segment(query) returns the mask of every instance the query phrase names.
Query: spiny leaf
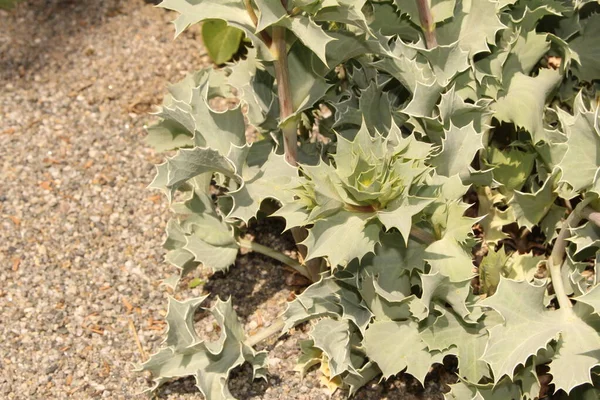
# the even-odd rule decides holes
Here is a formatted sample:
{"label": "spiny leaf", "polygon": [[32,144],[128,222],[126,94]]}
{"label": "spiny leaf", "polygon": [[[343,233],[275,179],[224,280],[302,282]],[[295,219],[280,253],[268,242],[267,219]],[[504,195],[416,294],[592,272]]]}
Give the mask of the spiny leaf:
{"label": "spiny leaf", "polygon": [[502,184],[509,190],[520,190],[530,175],[533,168],[536,156],[535,153],[526,152],[510,148],[504,151],[501,150],[496,147],[491,147],[487,149],[488,161],[488,165],[494,168],[493,174],[496,181]]}
{"label": "spiny leaf", "polygon": [[208,172],[217,172],[229,177],[235,177],[236,172],[231,162],[217,151],[207,148],[197,147],[193,149],[182,149],[174,156],[167,159],[168,177],[166,185],[172,191],[188,180],[198,175]]}
{"label": "spiny leaf", "polygon": [[518,386],[513,384],[509,380],[505,380],[500,384],[474,385],[460,379],[456,384],[450,385],[451,389],[450,393],[444,395],[444,400],[507,400],[509,399],[514,400],[521,399],[521,392]]}
{"label": "spiny leaf", "polygon": [[322,350],[328,356],[328,364],[330,371],[330,378],[338,376],[349,369],[353,369],[350,358],[351,347],[350,342],[351,337],[350,326],[347,320],[335,320],[330,318],[326,318],[318,321],[310,333],[314,343],[314,346]]}
{"label": "spiny leaf", "polygon": [[430,303],[435,300],[441,301],[442,304],[449,304],[456,313],[464,320],[469,320],[470,311],[467,307],[466,302],[470,292],[470,280],[466,280],[462,282],[451,282],[449,278],[439,273],[433,274],[421,274],[422,291],[421,300],[424,304],[427,310],[427,314],[429,313]]}
{"label": "spiny leaf", "polygon": [[517,72],[511,80],[505,96],[499,99],[495,105],[495,116],[499,121],[513,122],[516,126],[521,127],[528,131],[531,135],[534,143],[545,139],[545,135],[543,121],[544,106],[549,95],[562,80],[562,76],[559,71],[548,69],[541,69],[537,77],[530,77]]}
{"label": "spiny leaf", "polygon": [[147,128],[148,135],[145,139],[146,144],[153,147],[158,152],[162,152],[175,149],[192,146],[194,143],[193,138],[186,128],[175,121],[171,120],[164,120],[153,125]]}
{"label": "spiny leaf", "polygon": [[[590,321],[584,310],[580,308],[575,315],[562,310],[550,311],[543,306],[545,286],[533,286],[526,282],[518,282],[506,279],[502,279],[495,295],[486,299],[480,304],[494,309],[501,314],[505,322],[490,329],[490,338],[482,359],[490,365],[497,383],[505,374],[512,378],[516,367],[520,364],[524,364],[530,356],[534,355],[551,341],[558,339],[557,352],[561,354],[551,362],[550,368],[559,371],[554,375],[556,388],[568,392],[577,386],[591,381],[590,369],[600,363],[600,334],[590,323],[596,324],[598,321]],[[573,343],[585,344],[584,348]],[[578,369],[572,368],[577,363]],[[566,372],[570,367],[572,372]]]}
{"label": "spiny leaf", "polygon": [[600,246],[600,228],[594,222],[588,222],[580,227],[571,229],[573,236],[567,239],[576,245],[575,255],[587,249],[592,248],[598,249]]}
{"label": "spiny leaf", "polygon": [[289,165],[282,156],[271,153],[266,160],[260,160],[255,163],[251,162],[245,165],[241,173],[243,178],[243,185],[236,191],[229,194],[234,202],[233,206],[227,218],[237,218],[245,222],[247,222],[255,216],[260,207],[262,201],[268,198],[272,198],[285,203],[293,199],[293,194],[285,189],[297,175],[297,169]]}
{"label": "spiny leaf", "polygon": [[445,351],[458,357],[460,377],[472,383],[477,383],[484,377],[490,377],[489,367],[485,362],[480,359],[484,352],[488,339],[488,335],[484,326],[481,322],[475,325],[465,323],[462,319],[457,317],[454,313],[448,311],[443,315],[438,317],[433,325],[421,332],[421,337],[428,346],[429,350]]}
{"label": "spiny leaf", "polygon": [[414,197],[410,196],[390,203],[383,212],[378,210],[377,217],[386,228],[388,230],[395,227],[401,233],[405,243],[408,243],[410,232],[413,225],[413,217],[419,213],[433,201],[433,199]]}
{"label": "spiny leaf", "polygon": [[251,39],[254,46],[257,48],[262,59],[268,60],[272,60],[272,56],[267,47],[258,36],[255,35],[255,27],[242,1],[232,0],[205,0],[190,2],[186,0],[163,0],[158,6],[178,12],[179,16],[175,19],[174,23],[176,30],[176,36],[180,35],[185,29],[194,24],[207,20],[220,20],[227,21],[228,25],[243,30],[247,37]]}
{"label": "spiny leaf", "polygon": [[[561,118],[561,122],[568,136],[566,153],[559,165],[562,174],[561,181],[567,182],[575,191],[579,191],[590,188],[594,184],[600,169],[600,136],[598,115],[591,111],[586,110],[583,105],[580,105],[572,117],[564,113],[560,114]],[[582,96],[580,93],[576,99],[576,103],[583,103]]]}
{"label": "spiny leaf", "polygon": [[452,282],[460,282],[472,278],[474,274],[473,269],[474,267],[471,256],[457,241],[449,237],[446,237],[433,243],[427,248],[424,257],[431,266],[431,273],[439,272],[443,275],[449,277]]}
{"label": "spiny leaf", "polygon": [[502,210],[494,205],[503,200],[504,196],[497,193],[493,193],[489,187],[483,187],[477,189],[479,204],[479,215],[483,217],[480,223],[483,229],[484,239],[486,242],[496,244],[508,235],[502,231],[504,226],[515,222],[514,215],[511,209]]}
{"label": "spiny leaf", "polygon": [[[373,252],[375,245],[378,241],[381,226],[373,220],[374,215],[361,215],[348,212],[339,212],[331,217],[320,220],[315,223],[314,227],[309,230],[309,236],[302,244],[308,248],[307,260],[319,257],[327,257],[332,268],[346,265],[355,258],[360,259],[369,252]],[[344,237],[344,241],[340,243],[339,237]]]}
{"label": "spiny leaf", "polygon": [[520,226],[524,226],[530,229],[535,225],[537,225],[548,212],[558,195],[554,191],[553,185],[556,180],[554,177],[549,177],[540,189],[534,193],[524,193],[516,190],[513,197],[509,203]]}
{"label": "spiny leaf", "polygon": [[579,36],[575,37],[569,44],[570,48],[579,56],[579,63],[573,65],[572,69],[577,77],[582,80],[589,82],[600,78],[600,44],[597,39],[600,34],[600,14],[594,14],[583,21],[584,26]]}
{"label": "spiny leaf", "polygon": [[449,130],[444,130],[445,134],[445,138],[443,141],[441,152],[433,157],[430,162],[435,167],[438,174],[449,177],[458,174],[458,175],[465,174],[475,155],[479,149],[483,148],[482,139],[482,135],[476,132],[472,124],[466,126],[461,128],[456,127],[451,124]]}
{"label": "spiny leaf", "polygon": [[381,321],[372,323],[367,330],[364,339],[364,345],[367,355],[371,360],[375,361],[383,373],[383,378],[388,378],[405,370],[423,384],[426,375],[432,364],[441,362],[442,358],[441,354],[433,355],[427,350],[427,345],[422,341],[416,324],[409,322]]}
{"label": "spiny leaf", "polygon": [[338,317],[342,317],[342,308],[339,301],[339,296],[340,288],[336,281],[331,277],[321,279],[310,286],[300,295],[293,301],[288,303],[283,316],[286,323],[284,330],[288,330],[299,323],[306,321],[312,318],[325,316]]}
{"label": "spiny leaf", "polygon": [[[427,2],[430,8],[434,23],[438,23],[448,19],[454,15],[454,8],[457,0],[428,0]],[[420,17],[416,2],[408,0],[393,0],[398,9],[403,13],[407,13],[414,24],[420,25]]]}
{"label": "spiny leaf", "polygon": [[448,44],[453,43],[458,40],[459,46],[468,52],[470,58],[476,54],[489,51],[488,44],[495,44],[495,37],[497,32],[505,28],[497,15],[496,2],[489,0],[478,0],[480,1],[464,2],[459,6],[459,10],[455,11],[453,19],[447,23],[438,27],[436,33],[440,44]]}
{"label": "spiny leaf", "polygon": [[330,36],[318,25],[309,17],[302,15],[297,15],[297,16],[285,18],[278,23],[278,25],[282,25],[293,32],[303,44],[316,54],[323,63],[327,66],[326,49],[328,43],[335,39]]}
{"label": "spiny leaf", "polygon": [[591,289],[586,293],[582,296],[576,297],[575,300],[589,305],[593,307],[596,314],[600,315],[600,285],[597,285]]}
{"label": "spiny leaf", "polygon": [[588,316],[584,307],[577,307],[576,311],[577,315],[566,320],[564,330],[557,341],[556,352],[550,365],[550,373],[553,377],[552,382],[557,390],[562,389],[568,394],[576,387],[588,383],[592,383],[591,369],[600,365],[600,336],[598,331],[600,319],[594,316]]}
{"label": "spiny leaf", "polygon": [[282,19],[287,16],[287,11],[283,6],[280,0],[253,0],[258,8],[259,14],[258,24],[255,31],[259,32],[264,30],[268,27],[278,22]]}
{"label": "spiny leaf", "polygon": [[147,390],[153,390],[170,379],[183,377],[191,375],[196,378],[196,385],[208,400],[223,400],[234,399],[227,387],[229,374],[232,370],[246,362],[251,362],[256,376],[264,377],[266,352],[257,352],[243,343],[244,337],[243,329],[238,320],[230,301],[224,302],[218,299],[216,304],[208,310],[214,317],[221,328],[220,338],[214,342],[206,342],[199,339],[194,329],[194,314],[199,305],[206,297],[181,302],[171,299],[167,316],[168,334],[165,344],[169,347],[164,347],[138,368],[150,372],[154,375],[154,386]]}

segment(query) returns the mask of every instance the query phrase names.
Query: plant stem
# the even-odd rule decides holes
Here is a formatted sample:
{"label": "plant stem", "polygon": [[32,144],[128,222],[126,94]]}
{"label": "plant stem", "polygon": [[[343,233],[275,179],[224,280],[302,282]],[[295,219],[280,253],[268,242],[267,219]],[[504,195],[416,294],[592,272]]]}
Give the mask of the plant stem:
{"label": "plant stem", "polygon": [[424,33],[427,48],[430,49],[437,46],[437,40],[435,30],[435,24],[428,1],[429,0],[416,0],[419,14],[421,27]]}
{"label": "plant stem", "polygon": [[285,38],[286,32],[284,27],[274,26],[272,30],[273,37],[272,52],[276,59],[274,64],[276,76],[280,109],[280,123],[283,133],[285,159],[291,166],[297,166],[297,129],[295,119],[289,118],[293,113],[293,106],[287,58],[287,50]]}
{"label": "plant stem", "polygon": [[414,225],[411,229],[410,234],[413,238],[422,243],[428,245],[436,241],[437,239],[431,233],[427,232],[427,231],[415,226]]}
{"label": "plant stem", "polygon": [[570,235],[570,228],[575,226],[582,220],[582,211],[592,199],[588,198],[579,203],[563,223],[548,261],[550,275],[554,289],[560,308],[566,310],[572,313],[572,304],[565,290],[561,272],[563,261],[566,254],[567,240]]}
{"label": "plant stem", "polygon": [[597,211],[590,207],[587,207],[587,206],[582,209],[581,214],[584,218],[595,224],[596,226],[600,227],[600,212]]}
{"label": "plant stem", "polygon": [[312,278],[304,265],[303,265],[296,260],[278,251],[271,248],[249,240],[245,239],[238,239],[238,244],[242,247],[267,256],[272,258],[290,267],[299,273],[307,278],[312,280]]}
{"label": "plant stem", "polygon": [[280,317],[271,325],[258,331],[255,335],[249,337],[244,343],[247,345],[252,347],[259,343],[280,332],[285,327],[285,323]]}
{"label": "plant stem", "polygon": [[[247,12],[251,19],[255,27],[259,26],[258,25],[258,18],[251,3],[251,0],[244,0],[245,7]],[[271,47],[272,43],[272,39],[268,33],[266,31],[262,30],[260,33],[262,39],[265,44],[269,47]]]}
{"label": "plant stem", "polygon": [[244,3],[246,10],[250,17],[255,27],[258,25],[258,18],[252,6],[251,1],[252,0],[244,0]]}

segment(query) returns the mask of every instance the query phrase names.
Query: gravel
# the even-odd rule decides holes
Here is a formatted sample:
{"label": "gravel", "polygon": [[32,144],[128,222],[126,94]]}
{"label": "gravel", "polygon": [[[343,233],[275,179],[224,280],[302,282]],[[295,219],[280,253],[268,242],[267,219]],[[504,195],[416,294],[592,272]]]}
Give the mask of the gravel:
{"label": "gravel", "polygon": [[[33,0],[21,2],[14,11],[0,13],[0,283],[0,399],[92,399],[129,399],[148,386],[148,377],[131,369],[161,345],[168,291],[159,281],[176,272],[163,262],[162,240],[169,215],[165,199],[145,189],[154,176],[153,165],[162,159],[143,143],[144,126],[154,119],[149,113],[160,103],[168,82],[175,82],[189,72],[209,63],[195,28],[173,41],[172,15],[141,0],[72,1],[64,0]],[[182,299],[210,292],[223,298],[232,297],[238,313],[249,332],[269,323],[283,310],[285,301],[298,289],[286,270],[257,254],[242,255],[227,275],[199,271],[192,277],[200,277],[206,283],[190,290],[185,280],[174,295]],[[306,327],[265,345],[270,354],[268,382],[250,380],[249,368],[236,370],[230,384],[231,392],[240,399],[329,399],[320,381],[320,373],[312,370],[303,381],[293,369],[298,352],[297,340],[306,336]],[[358,393],[357,399],[441,399],[440,391],[448,378],[443,368],[437,368],[423,388],[407,376],[381,383],[373,382]],[[192,379],[183,379],[164,386],[158,397],[169,399],[202,399]],[[294,247],[288,238],[277,237],[281,226],[275,223],[251,229],[257,240],[287,249]],[[199,315],[198,332],[210,338],[211,322]],[[345,399],[345,393],[337,392],[332,398]]]}

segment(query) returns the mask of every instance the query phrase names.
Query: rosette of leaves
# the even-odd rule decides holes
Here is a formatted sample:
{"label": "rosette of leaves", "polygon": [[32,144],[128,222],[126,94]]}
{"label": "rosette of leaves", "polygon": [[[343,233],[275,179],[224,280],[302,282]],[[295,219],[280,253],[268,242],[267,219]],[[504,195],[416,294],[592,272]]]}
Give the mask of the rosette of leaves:
{"label": "rosette of leaves", "polygon": [[[434,200],[420,195],[433,169],[425,163],[431,150],[431,145],[408,138],[404,138],[397,126],[385,136],[376,133],[373,138],[364,124],[351,141],[338,135],[336,152],[332,157],[331,163],[322,162],[314,166],[304,165],[300,166],[301,178],[293,181],[296,186],[291,189],[295,200],[285,203],[275,215],[284,217],[288,227],[311,225],[307,239],[303,243],[308,249],[307,259],[326,256],[331,267],[345,266],[354,259],[361,259],[366,254],[373,251],[382,231],[396,229],[402,234],[404,241],[408,241],[414,218]],[[338,243],[343,231],[344,243]]]}
{"label": "rosette of leaves", "polygon": [[[165,192],[176,215],[168,226],[167,259],[184,274],[201,264],[223,271],[233,264],[239,247],[250,247],[306,272],[306,262],[323,257],[330,267],[287,307],[282,320],[271,325],[285,330],[311,320],[310,340],[304,342],[297,369],[303,373],[319,363],[329,389],[346,388],[351,395],[371,379],[409,373],[423,384],[430,367],[449,355],[458,358],[457,380],[447,399],[533,399],[548,391],[539,372],[548,369],[555,394],[574,399],[598,397],[600,354],[600,309],[597,270],[600,251],[600,157],[598,86],[600,75],[598,1],[406,1],[346,0],[308,1],[166,0],[161,5],[180,13],[175,22],[177,34],[193,23],[218,20],[241,32],[231,36],[246,48],[243,56],[218,70],[203,70],[172,86],[159,113],[160,121],[149,129],[148,142],[161,150],[180,150],[160,165],[152,186]],[[232,332],[215,353],[196,339],[182,347],[171,341],[144,365],[155,373],[157,384],[188,374],[204,378],[207,372],[218,372],[218,390],[201,389],[209,399],[227,399],[226,383],[230,369],[246,361],[259,366],[248,350],[256,340],[244,338],[232,313],[221,329]],[[304,259],[297,261],[240,238],[246,224],[267,214],[259,212],[264,199],[273,199],[280,207],[273,215],[285,219],[288,230],[306,230]],[[193,335],[193,327],[184,323],[194,313],[191,306],[184,312],[170,314],[169,335]],[[211,106],[216,99],[236,97],[235,106],[219,112]],[[195,357],[202,360],[194,370],[181,369],[182,357]],[[246,140],[247,124],[256,130],[256,139]]]}

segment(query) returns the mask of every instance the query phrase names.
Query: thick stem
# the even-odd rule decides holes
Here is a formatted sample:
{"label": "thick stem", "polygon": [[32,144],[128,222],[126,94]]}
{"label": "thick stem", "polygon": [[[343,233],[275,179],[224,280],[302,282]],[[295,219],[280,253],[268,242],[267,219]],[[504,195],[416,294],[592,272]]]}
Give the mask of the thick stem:
{"label": "thick stem", "polygon": [[249,337],[244,343],[247,345],[252,347],[261,342],[276,334],[281,333],[281,332],[285,325],[285,323],[280,317],[271,325],[258,331],[255,335]]}
{"label": "thick stem", "polygon": [[295,119],[289,118],[293,112],[292,96],[290,84],[285,36],[286,30],[282,27],[273,27],[273,40],[272,51],[276,59],[274,64],[276,76],[280,109],[280,122],[283,133],[285,160],[292,166],[297,166],[297,129]]}
{"label": "thick stem", "polygon": [[590,207],[584,207],[581,213],[583,217],[593,223],[597,226],[600,227],[600,212],[597,211]]}
{"label": "thick stem", "polygon": [[239,239],[238,244],[242,247],[267,256],[272,258],[290,267],[302,275],[309,279],[313,279],[307,270],[305,266],[301,264],[296,260],[278,251],[271,248],[249,240],[245,239]]}
{"label": "thick stem", "polygon": [[438,45],[435,30],[435,23],[431,11],[428,0],[416,0],[419,14],[421,27],[424,33],[427,48],[430,49],[435,47]]}
{"label": "thick stem", "polygon": [[575,226],[582,220],[582,211],[592,199],[585,199],[579,203],[563,223],[548,261],[550,275],[555,293],[559,304],[560,308],[572,313],[572,304],[566,292],[562,278],[561,269],[566,254],[567,240],[570,235],[570,228]]}

